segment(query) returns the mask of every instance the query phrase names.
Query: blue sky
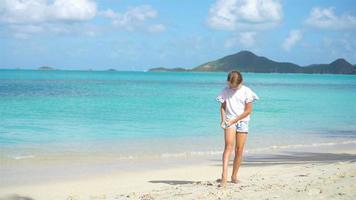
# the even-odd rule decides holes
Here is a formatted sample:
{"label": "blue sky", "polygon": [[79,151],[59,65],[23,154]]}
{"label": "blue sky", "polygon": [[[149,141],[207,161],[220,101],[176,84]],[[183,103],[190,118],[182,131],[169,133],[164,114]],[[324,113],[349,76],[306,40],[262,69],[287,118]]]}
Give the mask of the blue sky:
{"label": "blue sky", "polygon": [[289,61],[301,65],[316,63],[329,63],[340,57],[356,65],[356,4],[351,0],[302,0],[298,1],[276,0],[160,0],[42,0],[0,0],[0,68],[20,68],[31,69],[46,65],[62,69],[91,69],[104,70],[110,68],[121,70],[144,70],[154,67],[182,67],[189,68],[245,49],[277,61]]}

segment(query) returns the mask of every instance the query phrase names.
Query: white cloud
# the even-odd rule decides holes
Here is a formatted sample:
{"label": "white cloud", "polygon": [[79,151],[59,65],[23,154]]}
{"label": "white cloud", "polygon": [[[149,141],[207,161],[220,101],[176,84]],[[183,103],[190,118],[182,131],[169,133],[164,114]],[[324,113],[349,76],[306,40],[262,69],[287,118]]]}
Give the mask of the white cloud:
{"label": "white cloud", "polygon": [[111,9],[106,9],[108,10],[100,11],[99,13],[101,16],[109,18],[114,18],[118,16],[118,14],[114,11]]}
{"label": "white cloud", "polygon": [[119,26],[127,27],[131,27],[136,24],[144,21],[148,19],[152,19],[156,17],[157,16],[157,12],[151,6],[143,5],[144,6],[140,6],[128,9],[127,11],[121,14],[122,13],[116,13],[116,15],[113,19],[113,24]]}
{"label": "white cloud", "polygon": [[94,26],[90,24],[79,24],[81,25],[68,23],[59,24],[45,23],[43,24],[34,25],[32,24],[16,24],[8,25],[6,29],[5,28],[3,32],[12,36],[19,39],[27,39],[34,35],[43,35],[45,34],[58,35],[83,36],[83,35],[88,36],[94,36],[101,31],[100,27]]}
{"label": "white cloud", "polygon": [[234,0],[219,0],[210,8],[209,12],[208,25],[213,28],[218,29],[226,29],[231,30],[235,28],[235,24],[237,20],[237,16],[235,12],[236,8],[236,1]]}
{"label": "white cloud", "polygon": [[94,18],[96,15],[97,11],[95,2],[91,0],[51,0],[53,1],[45,0],[0,0],[0,23],[0,27],[5,32],[17,38],[26,39],[32,35],[47,32],[57,34],[65,34],[72,33],[76,34],[80,32],[85,33],[89,31],[83,24]]}
{"label": "white cloud", "polygon": [[254,46],[256,41],[256,37],[257,33],[255,32],[241,32],[243,33],[239,33],[238,36],[230,38],[228,38],[225,42],[225,48],[238,47],[236,46],[250,47]]}
{"label": "white cloud", "polygon": [[0,3],[0,22],[11,24],[35,24],[48,22],[77,21],[84,21],[92,19],[96,14],[96,5],[94,1],[88,0],[54,0],[51,4],[46,0],[2,0]]}
{"label": "white cloud", "polygon": [[14,37],[20,39],[28,39],[31,34],[35,34],[44,31],[43,27],[34,25],[14,25],[10,26],[11,31],[14,32]]}
{"label": "white cloud", "polygon": [[309,16],[306,21],[306,25],[307,24],[313,27],[324,29],[338,30],[347,29],[352,29],[356,28],[356,16],[349,14],[345,13],[339,16],[335,15],[334,10],[333,8],[324,8],[316,7],[311,10],[311,11]]}
{"label": "white cloud", "polygon": [[134,30],[138,29],[142,29],[146,30],[150,32],[160,32],[165,30],[165,26],[162,24],[150,24],[150,20],[152,20],[157,19],[158,15],[158,13],[152,6],[148,5],[139,5],[141,6],[133,7],[129,8],[127,11],[120,13],[121,12],[116,12],[110,9],[100,12],[100,15],[104,17],[110,18],[112,20],[112,24],[116,27],[131,31]]}
{"label": "white cloud", "polygon": [[[0,31],[18,38],[25,39],[35,34],[45,33],[58,34],[71,34],[75,35],[80,34],[90,36],[95,36],[101,31],[110,30],[114,27],[131,31],[139,29],[153,33],[165,31],[166,27],[160,23],[153,23],[158,17],[158,13],[151,5],[142,5],[128,8],[124,13],[116,12],[110,9],[98,11],[95,0],[0,0]],[[103,24],[99,25],[91,23],[95,17],[105,17],[110,19],[111,24]]]}
{"label": "white cloud", "polygon": [[42,22],[45,20],[47,11],[46,10],[46,1],[42,0],[30,0],[26,1],[14,0],[4,0],[0,1],[0,21],[4,23],[30,23],[28,22],[35,23]]}
{"label": "white cloud", "polygon": [[52,14],[54,19],[57,20],[84,21],[89,20],[95,17],[97,11],[96,8],[96,3],[90,0],[55,0],[53,4],[54,5],[50,5],[49,9]]}
{"label": "white cloud", "polygon": [[299,41],[302,39],[303,35],[302,31],[300,30],[294,30],[290,31],[288,36],[284,41],[282,45],[283,49],[287,51],[290,51],[293,46]]}
{"label": "white cloud", "polygon": [[278,0],[217,0],[210,8],[207,23],[211,28],[221,30],[232,30],[241,29],[248,30],[265,29],[273,26],[280,22],[282,18],[282,6]]}

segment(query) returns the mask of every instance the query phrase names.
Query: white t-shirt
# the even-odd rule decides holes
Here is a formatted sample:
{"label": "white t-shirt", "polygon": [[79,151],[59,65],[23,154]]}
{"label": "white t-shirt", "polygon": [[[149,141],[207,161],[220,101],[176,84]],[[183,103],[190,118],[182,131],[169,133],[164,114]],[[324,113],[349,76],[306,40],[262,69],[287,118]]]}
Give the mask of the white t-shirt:
{"label": "white t-shirt", "polygon": [[[228,87],[225,87],[219,94],[216,98],[216,100],[222,103],[226,102],[226,117],[229,119],[235,118],[243,113],[245,108],[245,104],[252,102],[259,99],[259,98],[251,89],[246,86],[242,85],[239,89],[235,90]],[[239,121],[249,121],[250,119],[250,115],[249,115],[244,118]]]}

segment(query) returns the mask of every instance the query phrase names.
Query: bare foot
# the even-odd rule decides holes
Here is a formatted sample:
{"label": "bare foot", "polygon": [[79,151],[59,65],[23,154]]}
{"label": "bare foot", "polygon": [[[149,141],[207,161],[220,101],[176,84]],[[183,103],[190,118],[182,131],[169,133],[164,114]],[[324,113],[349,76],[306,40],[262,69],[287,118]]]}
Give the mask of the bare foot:
{"label": "bare foot", "polygon": [[226,187],[227,183],[227,178],[223,176],[222,177],[220,180],[219,188],[220,187]]}
{"label": "bare foot", "polygon": [[226,187],[227,183],[227,179],[221,179],[219,186],[220,187]]}
{"label": "bare foot", "polygon": [[237,178],[238,177],[231,177],[231,182],[237,184],[239,182]]}

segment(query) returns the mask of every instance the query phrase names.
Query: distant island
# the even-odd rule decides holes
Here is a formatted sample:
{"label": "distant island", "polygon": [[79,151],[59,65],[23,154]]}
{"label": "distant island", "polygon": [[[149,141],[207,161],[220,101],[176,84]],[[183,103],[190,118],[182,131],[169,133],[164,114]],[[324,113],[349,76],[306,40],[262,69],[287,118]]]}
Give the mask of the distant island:
{"label": "distant island", "polygon": [[340,58],[328,64],[314,64],[306,66],[300,66],[296,64],[288,62],[277,62],[269,59],[265,57],[255,55],[255,54],[249,51],[241,51],[235,54],[229,55],[219,59],[205,63],[191,69],[177,68],[170,69],[168,68],[152,68],[147,71],[154,72],[186,71],[210,72],[223,71],[238,70],[242,72],[269,73],[309,73],[332,74],[356,74],[356,65],[352,65],[344,59]]}
{"label": "distant island", "polygon": [[[57,70],[64,71],[66,70],[58,69],[53,67],[45,66],[41,66],[43,67],[38,67],[37,70],[44,71],[48,71]],[[117,71],[116,69],[110,68],[106,70],[100,70],[103,71],[108,71],[113,72]],[[92,71],[94,70],[90,68],[88,69],[86,70],[88,71]],[[19,70],[21,70],[20,68]]]}
{"label": "distant island", "polygon": [[159,68],[154,68],[147,70],[150,71],[162,72],[171,71],[175,72],[180,71],[193,71],[188,69],[182,68],[169,68],[157,67]]}
{"label": "distant island", "polygon": [[49,71],[52,70],[58,70],[52,67],[46,66],[41,66],[43,67],[39,67],[37,70]]}

